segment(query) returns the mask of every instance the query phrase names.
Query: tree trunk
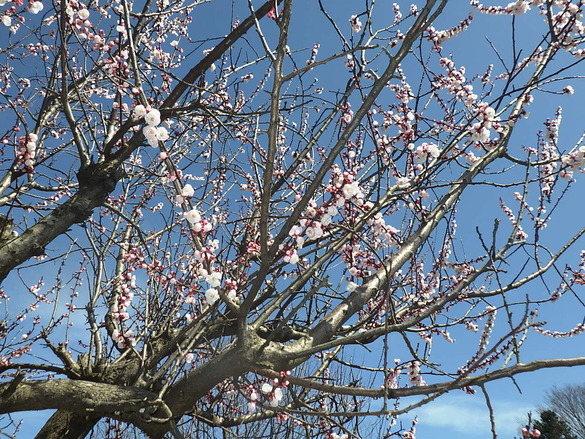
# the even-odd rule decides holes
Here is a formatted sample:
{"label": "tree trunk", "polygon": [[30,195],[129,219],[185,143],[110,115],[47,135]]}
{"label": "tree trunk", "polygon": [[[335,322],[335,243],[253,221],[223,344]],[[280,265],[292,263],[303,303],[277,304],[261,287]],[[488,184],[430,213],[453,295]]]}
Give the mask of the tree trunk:
{"label": "tree trunk", "polygon": [[36,436],[35,439],[81,439],[85,438],[100,419],[100,417],[85,416],[62,410],[57,410],[48,420]]}

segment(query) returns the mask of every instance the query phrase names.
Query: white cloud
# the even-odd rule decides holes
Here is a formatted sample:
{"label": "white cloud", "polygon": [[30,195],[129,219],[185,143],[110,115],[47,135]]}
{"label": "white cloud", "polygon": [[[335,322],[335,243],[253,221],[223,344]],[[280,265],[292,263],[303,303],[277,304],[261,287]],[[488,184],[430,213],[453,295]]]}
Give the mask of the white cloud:
{"label": "white cloud", "polygon": [[[419,417],[418,431],[432,429],[437,433],[436,429],[440,429],[447,433],[447,429],[453,433],[464,434],[468,437],[486,438],[491,436],[491,428],[489,418],[489,413],[482,395],[446,395],[440,398],[435,402],[422,407],[413,412]],[[504,438],[511,438],[518,436],[519,430],[529,411],[534,411],[533,407],[508,400],[496,400],[492,399],[498,436]],[[420,435],[421,439],[427,435]],[[433,437],[440,437],[438,434]]]}

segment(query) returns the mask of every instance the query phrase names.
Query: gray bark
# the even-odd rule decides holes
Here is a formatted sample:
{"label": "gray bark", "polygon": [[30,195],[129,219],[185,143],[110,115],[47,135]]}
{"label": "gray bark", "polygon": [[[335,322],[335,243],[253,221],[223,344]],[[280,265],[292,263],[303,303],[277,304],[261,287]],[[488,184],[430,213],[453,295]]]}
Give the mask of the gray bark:
{"label": "gray bark", "polygon": [[100,418],[85,415],[81,415],[63,410],[57,410],[47,421],[43,427],[35,437],[35,439],[82,439],[86,437]]}

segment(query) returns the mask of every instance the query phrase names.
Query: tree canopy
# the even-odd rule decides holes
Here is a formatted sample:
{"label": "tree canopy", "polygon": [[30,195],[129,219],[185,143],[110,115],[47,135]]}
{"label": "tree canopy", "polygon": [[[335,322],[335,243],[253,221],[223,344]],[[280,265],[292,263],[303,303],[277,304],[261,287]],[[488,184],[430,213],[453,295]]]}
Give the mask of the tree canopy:
{"label": "tree canopy", "polygon": [[562,419],[552,410],[544,410],[539,413],[540,419],[534,422],[534,427],[540,431],[542,439],[577,439],[577,436],[572,433],[567,423]]}
{"label": "tree canopy", "polygon": [[585,434],[585,385],[567,385],[560,387],[554,387],[546,393],[546,406],[549,411],[553,411],[563,423],[569,427],[576,437],[583,437]]}
{"label": "tree canopy", "polygon": [[[341,1],[115,0],[0,0],[0,114],[0,305],[0,414],[11,414],[1,433],[18,434],[18,411],[54,410],[37,438],[130,437],[248,437],[327,438],[398,437],[415,439],[416,423],[403,423],[400,416],[453,391],[481,394],[491,411],[488,383],[545,368],[584,366],[585,358],[528,351],[532,339],[573,337],[583,332],[584,224],[574,215],[585,161],[585,144],[574,118],[578,112],[585,26],[578,0],[520,0],[496,6],[431,0],[410,4]],[[546,315],[568,309],[565,329],[546,322]],[[569,134],[560,137],[560,127],[567,125]]]}

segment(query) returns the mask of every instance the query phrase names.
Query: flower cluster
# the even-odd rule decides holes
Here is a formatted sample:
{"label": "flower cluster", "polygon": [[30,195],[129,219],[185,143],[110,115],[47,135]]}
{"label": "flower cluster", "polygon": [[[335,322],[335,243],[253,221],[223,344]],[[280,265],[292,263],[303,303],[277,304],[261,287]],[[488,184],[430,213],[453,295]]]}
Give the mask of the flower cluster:
{"label": "flower cluster", "polygon": [[563,338],[572,337],[581,334],[585,331],[585,324],[579,323],[574,328],[569,331],[563,332],[546,330],[539,327],[538,326],[534,328],[536,332],[540,333],[542,335],[548,336],[554,338]]}
{"label": "flower cluster", "polygon": [[[399,378],[402,372],[402,370],[400,367],[396,367],[389,370],[389,373],[386,379],[386,387],[390,389],[394,389],[398,388],[399,384]],[[399,359],[395,359],[394,361],[397,365],[400,361]]]}
{"label": "flower cluster", "polygon": [[113,317],[119,320],[125,320],[129,319],[128,309],[134,297],[133,289],[134,291],[136,288],[136,276],[129,273],[121,275],[119,290],[119,295],[110,308],[110,311]]}
{"label": "flower cluster", "polygon": [[394,247],[398,245],[398,241],[396,237],[399,232],[399,230],[392,226],[386,224],[383,215],[379,212],[367,222],[371,225],[371,229],[377,241],[371,243],[374,248],[378,248],[382,244],[386,244],[387,246]]}
{"label": "flower cluster", "polygon": [[427,384],[423,379],[420,373],[420,363],[417,361],[412,361],[406,366],[407,374],[408,374],[410,383],[415,386],[423,386]]}
{"label": "flower cluster", "polygon": [[417,147],[413,154],[416,162],[420,164],[432,159],[439,157],[441,151],[436,144],[432,143],[423,143]]}
{"label": "flower cluster", "polygon": [[[560,45],[567,50],[572,50],[577,48],[578,44],[580,44],[585,33],[585,26],[582,20],[582,2],[557,1],[552,3],[560,8],[560,11],[552,15],[551,20],[553,28]],[[572,54],[582,57],[583,49],[579,49]]]}
{"label": "flower cluster", "polygon": [[[490,129],[494,127],[497,131],[501,126],[496,122],[500,119],[496,117],[494,109],[484,102],[477,103],[477,117],[480,121],[473,124],[470,130],[470,137],[472,141],[486,144],[490,137]],[[486,147],[490,147],[487,143]]]}
{"label": "flower cluster", "polygon": [[[433,85],[437,90],[446,90],[449,94],[454,95],[456,99],[462,101],[465,106],[470,109],[473,109],[476,104],[478,97],[473,91],[473,86],[470,84],[466,84],[465,69],[464,67],[457,69],[453,60],[442,56],[439,60],[440,65],[446,69],[446,75],[440,75],[434,78]],[[483,136],[485,137],[485,132],[482,132]],[[481,131],[481,125],[478,130]]]}
{"label": "flower cluster", "polygon": [[541,436],[541,432],[537,429],[528,430],[530,429],[526,427],[524,427],[523,429],[522,427],[521,433],[523,438],[538,438]]}
{"label": "flower cluster", "polygon": [[189,222],[191,226],[191,230],[197,233],[207,233],[212,230],[213,226],[210,222],[202,218],[201,214],[199,212],[195,207],[189,211],[183,213],[184,218]]}
{"label": "flower cluster", "polygon": [[344,206],[347,200],[351,200],[358,205],[362,205],[364,196],[359,184],[353,175],[347,172],[342,172],[337,165],[332,168],[332,175],[331,180],[326,190],[331,193],[334,199],[333,204],[337,207]]}
{"label": "flower cluster", "polygon": [[489,339],[493,330],[495,323],[495,318],[497,313],[497,309],[491,306],[485,309],[488,314],[488,317],[483,330],[480,337],[480,341],[478,351],[483,353],[487,347],[489,343]]}
{"label": "flower cluster", "polygon": [[350,18],[349,22],[351,26],[352,30],[352,32],[359,32],[362,28],[362,23],[357,15],[352,15]]}
{"label": "flower cluster", "polygon": [[416,426],[418,423],[418,417],[415,417],[412,422],[412,426],[409,430],[402,433],[402,438],[405,439],[416,439]]}
{"label": "flower cluster", "polygon": [[521,15],[527,12],[530,8],[529,4],[527,1],[521,0],[517,0],[517,1],[509,3],[506,8],[507,12],[513,15]]}
{"label": "flower cluster", "polygon": [[161,115],[159,110],[141,105],[137,105],[134,109],[133,115],[135,119],[141,119],[143,118],[147,125],[143,129],[142,131],[148,142],[153,147],[158,147],[160,141],[165,141],[169,139],[169,134],[166,128],[158,125],[161,123]]}
{"label": "flower cluster", "polygon": [[[190,198],[193,197],[195,191],[191,184],[187,184],[182,187],[180,195],[176,195],[175,201],[177,205],[181,205],[185,200]],[[195,216],[199,215],[198,212],[195,212]]]}
{"label": "flower cluster", "polygon": [[134,346],[136,345],[136,341],[135,336],[132,330],[128,330],[122,333],[117,329],[112,330],[112,338],[115,343],[119,349],[123,349],[127,347]]}
{"label": "flower cluster", "polygon": [[463,32],[468,28],[470,24],[474,17],[470,14],[467,18],[463,20],[455,27],[442,31],[436,31],[434,27],[430,27],[427,31],[427,40],[432,41],[435,47],[435,50],[439,50],[442,44],[446,41],[453,38]]}
{"label": "flower cluster", "polygon": [[[277,407],[284,398],[284,394],[283,390],[289,385],[287,378],[290,374],[290,372],[280,372],[280,377],[264,383],[261,386],[260,391],[264,396],[265,399],[271,407]],[[258,401],[260,399],[260,395],[254,387],[250,386],[248,398],[249,398],[248,409],[251,413],[256,410]]]}
{"label": "flower cluster", "polygon": [[314,64],[319,51],[320,45],[319,43],[315,43],[311,51],[311,57],[306,61],[306,65],[310,65]]}
{"label": "flower cluster", "polygon": [[[505,205],[502,199],[500,199],[500,206],[504,213],[508,218],[512,225],[516,228],[516,232],[515,239],[522,241],[527,240],[528,236],[523,230],[522,226],[518,222],[515,215],[510,207]],[[518,193],[515,193],[515,196],[518,197]]]}
{"label": "flower cluster", "polygon": [[[83,39],[94,39],[89,36],[91,35],[96,35],[92,33],[92,25],[88,20],[90,16],[90,13],[86,5],[76,0],[68,0],[66,2],[65,13],[67,16],[69,22],[74,28],[82,30],[81,31],[78,36]],[[101,37],[99,37],[98,42],[100,41]]]}
{"label": "flower cluster", "polygon": [[545,131],[544,138],[548,141],[554,143],[558,142],[559,129],[562,117],[562,110],[559,106],[556,115],[554,119],[548,119],[545,123]]}
{"label": "flower cluster", "polygon": [[37,149],[37,145],[38,135],[32,133],[27,136],[19,137],[19,147],[18,151],[17,156],[19,163],[23,165],[28,172],[32,172],[34,166],[36,155]]}
{"label": "flower cluster", "polygon": [[[472,0],[471,5],[477,10],[485,14],[496,15],[510,14],[513,15],[521,15],[527,12],[530,8],[529,2],[523,0],[519,0],[509,3],[506,7],[496,6],[491,6],[487,7],[482,4],[480,4],[478,0]],[[540,2],[540,0],[536,0],[536,3]],[[532,2],[534,5],[535,1],[533,0]]]}
{"label": "flower cluster", "polygon": [[220,271],[213,271],[210,273],[204,273],[203,277],[210,287],[206,290],[205,294],[206,300],[209,305],[213,305],[220,297],[219,292],[217,289],[221,284],[222,274]]}
{"label": "flower cluster", "polygon": [[561,162],[563,166],[563,171],[561,171],[561,177],[568,179],[572,178],[574,172],[581,168],[585,167],[585,145],[582,145],[577,149],[568,154],[564,155],[561,159]]}
{"label": "flower cluster", "polygon": [[322,237],[324,233],[324,228],[323,230],[324,225],[319,221],[315,221],[301,220],[300,223],[302,227],[306,227],[305,231],[305,235],[307,239],[312,240],[318,240]]}
{"label": "flower cluster", "polygon": [[283,257],[284,262],[292,264],[297,264],[299,261],[299,256],[296,249],[294,248],[289,248],[285,250],[285,253]]}

